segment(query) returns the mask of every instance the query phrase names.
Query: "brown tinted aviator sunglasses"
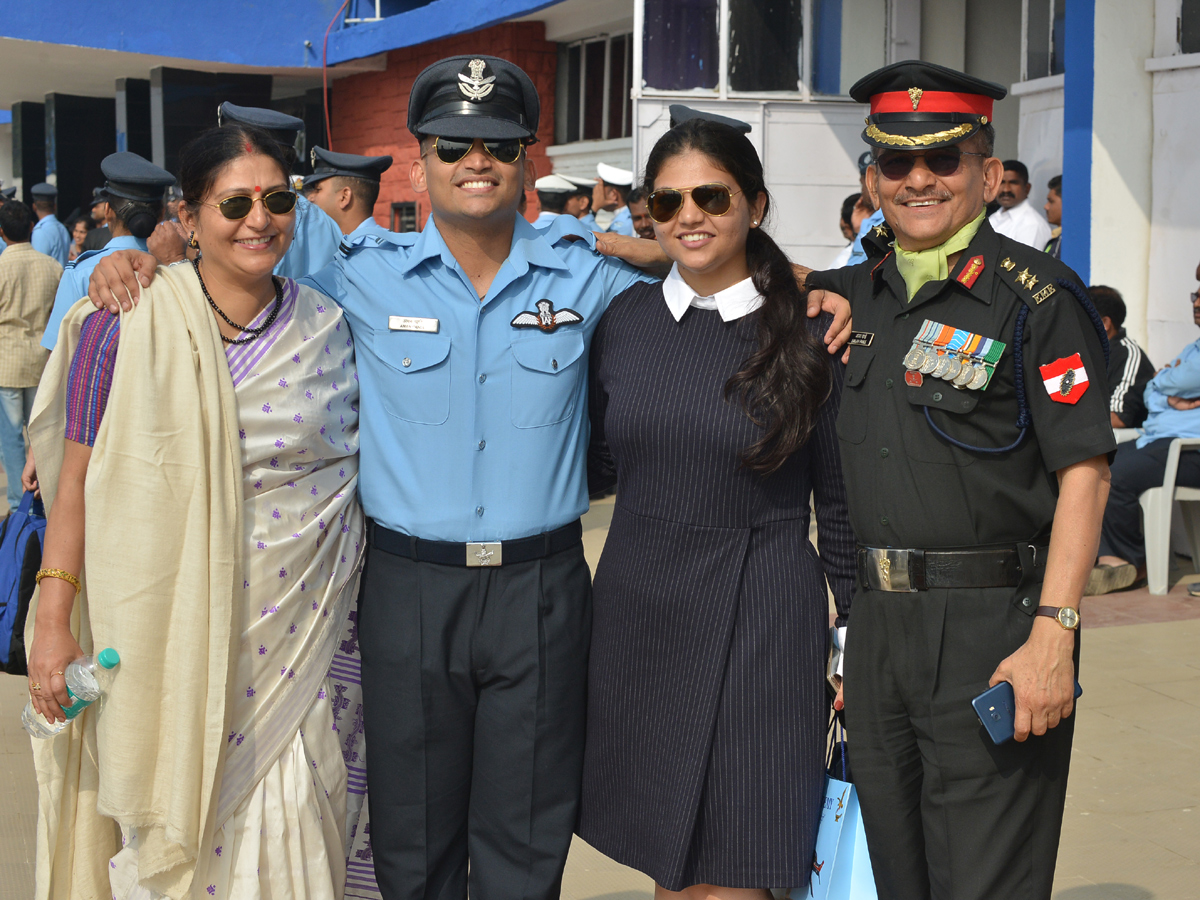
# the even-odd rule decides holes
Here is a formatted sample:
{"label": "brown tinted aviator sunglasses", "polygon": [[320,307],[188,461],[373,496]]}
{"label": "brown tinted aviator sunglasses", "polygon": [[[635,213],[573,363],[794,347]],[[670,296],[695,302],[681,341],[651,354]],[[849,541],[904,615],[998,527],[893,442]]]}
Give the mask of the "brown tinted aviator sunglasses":
{"label": "brown tinted aviator sunglasses", "polygon": [[646,199],[648,215],[659,224],[665,224],[675,217],[683,207],[684,195],[690,194],[693,201],[699,209],[708,215],[719,217],[728,213],[732,204],[732,197],[742,191],[733,191],[728,185],[718,182],[699,185],[685,189],[668,188],[658,189],[650,193]]}
{"label": "brown tinted aviator sunglasses", "polygon": [[218,203],[210,203],[204,204],[217,208],[226,219],[233,220],[245,219],[250,215],[255,202],[261,201],[269,214],[276,215],[286,215],[296,207],[297,195],[290,190],[277,190],[260,197],[255,197],[248,195],[237,195],[226,198]]}

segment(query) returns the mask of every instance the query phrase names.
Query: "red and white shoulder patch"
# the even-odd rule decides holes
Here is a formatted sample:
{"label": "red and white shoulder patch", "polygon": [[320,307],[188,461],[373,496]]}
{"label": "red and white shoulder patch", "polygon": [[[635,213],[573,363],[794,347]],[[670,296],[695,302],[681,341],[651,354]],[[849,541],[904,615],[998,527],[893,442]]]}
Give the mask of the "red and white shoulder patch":
{"label": "red and white shoulder patch", "polygon": [[1067,357],[1061,358],[1039,368],[1045,387],[1052,401],[1070,404],[1076,404],[1087,390],[1089,383],[1088,374],[1083,364],[1079,352]]}

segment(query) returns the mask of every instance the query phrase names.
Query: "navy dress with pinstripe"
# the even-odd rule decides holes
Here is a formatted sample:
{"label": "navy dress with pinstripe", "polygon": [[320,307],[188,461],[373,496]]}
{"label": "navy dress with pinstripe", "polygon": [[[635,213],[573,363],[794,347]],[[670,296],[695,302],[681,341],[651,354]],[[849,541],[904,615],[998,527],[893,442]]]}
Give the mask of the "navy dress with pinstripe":
{"label": "navy dress with pinstripe", "polygon": [[[593,433],[589,467],[592,489],[615,478],[618,493],[609,535],[594,578],[594,612],[580,837],[617,861],[643,871],[670,891],[701,883],[730,887],[788,887],[808,881],[824,783],[823,762],[828,706],[824,677],[828,630],[827,581],[841,617],[848,615],[854,582],[854,541],[847,514],[835,424],[841,387],[841,363],[830,361],[834,384],[808,443],[767,478],[739,468],[739,453],[761,435],[737,401],[724,399],[724,385],[756,348],[755,313],[725,324],[717,311],[689,308],[677,323],[668,310],[660,284],[637,284],[616,297],[597,328],[591,350],[590,396]],[[815,500],[821,556],[808,540],[810,493]],[[808,320],[813,335],[824,335],[829,319]]]}

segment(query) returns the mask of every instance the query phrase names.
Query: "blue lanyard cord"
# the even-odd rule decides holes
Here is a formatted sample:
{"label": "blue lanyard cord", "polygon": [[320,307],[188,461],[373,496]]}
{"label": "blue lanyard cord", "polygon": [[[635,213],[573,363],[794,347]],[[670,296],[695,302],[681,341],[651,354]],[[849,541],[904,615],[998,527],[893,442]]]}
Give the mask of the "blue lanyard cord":
{"label": "blue lanyard cord", "polygon": [[[1030,309],[1027,305],[1022,304],[1015,323],[1013,341],[1014,381],[1018,406],[1017,426],[1020,431],[1015,441],[1007,446],[999,448],[976,447],[953,438],[934,423],[928,406],[924,407],[925,416],[930,427],[937,435],[953,445],[968,451],[993,454],[1005,453],[1015,449],[1022,443],[1031,424],[1031,416],[1028,407],[1024,375],[1023,342],[1024,330]],[[1072,294],[1081,305],[1092,323],[1100,339],[1107,367],[1110,356],[1109,342],[1101,317],[1083,289],[1071,281],[1059,278],[1056,283]]]}

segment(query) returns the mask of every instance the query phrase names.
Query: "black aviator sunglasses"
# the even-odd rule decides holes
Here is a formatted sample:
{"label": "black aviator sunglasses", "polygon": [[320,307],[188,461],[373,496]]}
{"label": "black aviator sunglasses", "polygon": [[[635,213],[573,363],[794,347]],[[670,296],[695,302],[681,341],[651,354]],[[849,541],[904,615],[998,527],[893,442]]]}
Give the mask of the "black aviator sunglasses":
{"label": "black aviator sunglasses", "polygon": [[[476,139],[458,139],[439,136],[435,138],[433,148],[437,156],[443,163],[452,165],[462,160],[470,151]],[[485,151],[497,161],[504,164],[513,164],[519,160],[524,148],[524,143],[520,138],[494,141],[482,140]]]}
{"label": "black aviator sunglasses", "polygon": [[907,177],[914,167],[917,159],[921,158],[931,173],[938,177],[949,177],[955,175],[960,169],[963,156],[974,156],[987,159],[987,154],[964,151],[954,146],[918,153],[904,151],[884,154],[876,158],[875,164],[882,175],[889,180],[897,181]]}

